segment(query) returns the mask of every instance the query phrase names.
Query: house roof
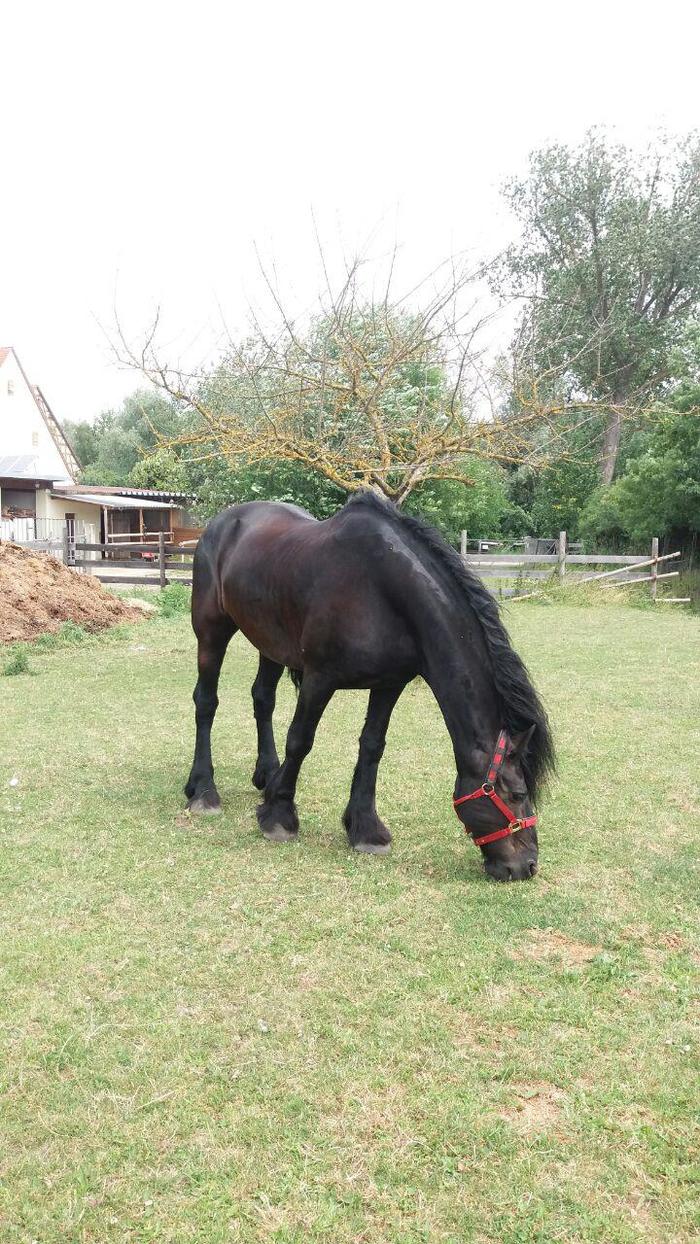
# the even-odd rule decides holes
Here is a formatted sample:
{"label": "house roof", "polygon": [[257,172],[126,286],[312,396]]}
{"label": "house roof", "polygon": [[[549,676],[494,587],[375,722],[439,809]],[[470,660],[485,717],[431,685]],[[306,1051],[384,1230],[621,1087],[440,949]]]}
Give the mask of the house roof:
{"label": "house roof", "polygon": [[193,494],[163,490],[134,488],[126,486],[80,485],[61,485],[61,490],[65,488],[70,490],[72,494],[85,493],[128,497],[156,499],[161,503],[176,503],[180,501],[194,500]]}
{"label": "house roof", "polygon": [[37,456],[29,454],[12,454],[0,456],[0,477],[31,481],[37,480],[42,481],[54,482],[54,476],[37,471]]}
{"label": "house roof", "polygon": [[52,490],[52,496],[65,500],[97,505],[109,509],[162,509],[163,505],[158,501],[114,495],[106,496],[102,490],[91,491],[86,489]]}

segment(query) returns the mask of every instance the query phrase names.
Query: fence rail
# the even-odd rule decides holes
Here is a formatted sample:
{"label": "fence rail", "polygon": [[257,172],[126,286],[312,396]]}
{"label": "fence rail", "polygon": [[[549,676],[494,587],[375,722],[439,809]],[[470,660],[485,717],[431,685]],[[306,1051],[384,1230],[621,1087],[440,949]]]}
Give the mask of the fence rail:
{"label": "fence rail", "polygon": [[[552,579],[555,574],[560,583],[577,586],[601,579],[608,580],[604,586],[616,586],[614,580],[621,584],[649,582],[652,601],[671,603],[689,603],[689,598],[657,596],[658,580],[678,576],[679,571],[675,570],[660,574],[657,567],[661,563],[680,556],[680,552],[659,555],[657,537],[652,541],[651,554],[625,555],[568,553],[566,532],[562,530],[556,543],[556,552],[544,554],[532,553],[506,553],[470,554],[466,552],[466,533],[462,532],[461,547],[462,560],[482,578],[500,580],[499,594],[514,601],[530,598],[539,594],[539,590],[523,591],[524,583]],[[650,572],[640,577],[637,572],[650,567]],[[600,572],[597,567],[615,567]],[[587,569],[597,573],[585,573]]]}

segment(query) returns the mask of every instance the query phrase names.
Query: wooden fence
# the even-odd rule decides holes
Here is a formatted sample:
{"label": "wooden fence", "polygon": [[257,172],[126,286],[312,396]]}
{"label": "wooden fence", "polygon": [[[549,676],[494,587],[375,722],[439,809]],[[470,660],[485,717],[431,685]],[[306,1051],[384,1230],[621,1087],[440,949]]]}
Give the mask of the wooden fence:
{"label": "wooden fence", "polygon": [[[63,535],[63,560],[66,565],[88,572],[105,584],[165,587],[170,582],[178,582],[191,586],[192,559],[196,542],[181,545],[167,542],[164,533],[160,532],[157,541],[116,545],[112,540],[108,543],[93,543],[75,540],[68,525]],[[118,552],[118,560],[113,556]],[[96,555],[102,558],[95,561]]]}
{"label": "wooden fence", "polygon": [[[494,593],[515,601],[538,595],[537,581],[551,580],[555,575],[559,583],[575,586],[597,580],[604,580],[601,587],[649,582],[651,599],[659,603],[689,603],[689,597],[658,596],[658,581],[678,576],[679,570],[659,570],[659,565],[678,558],[680,551],[660,555],[658,538],[652,540],[651,555],[584,554],[568,551],[566,532],[561,531],[553,553],[466,553],[466,532],[462,537],[462,558],[482,579],[499,581],[487,584]],[[167,542],[165,533],[160,532],[157,541],[137,543],[96,543],[77,539],[76,524],[67,519],[63,533],[63,561],[68,565],[89,572],[106,584],[165,587],[170,581],[191,585],[192,560],[197,539],[181,543]],[[28,546],[38,548],[38,542]]]}
{"label": "wooden fence", "polygon": [[[680,557],[680,551],[660,556],[658,538],[652,539],[651,554],[621,555],[568,553],[566,531],[561,531],[556,546],[556,552],[550,554],[530,553],[506,553],[470,554],[465,552],[466,540],[464,532],[461,544],[463,561],[483,579],[499,580],[498,585],[487,584],[496,594],[516,600],[530,598],[538,594],[537,588],[532,586],[532,581],[557,579],[559,583],[575,586],[596,580],[608,580],[602,587],[649,582],[652,600],[661,603],[688,603],[690,598],[659,596],[657,592],[659,580],[678,576],[679,570],[658,572],[659,564]],[[639,570],[649,570],[643,576],[637,575]]]}

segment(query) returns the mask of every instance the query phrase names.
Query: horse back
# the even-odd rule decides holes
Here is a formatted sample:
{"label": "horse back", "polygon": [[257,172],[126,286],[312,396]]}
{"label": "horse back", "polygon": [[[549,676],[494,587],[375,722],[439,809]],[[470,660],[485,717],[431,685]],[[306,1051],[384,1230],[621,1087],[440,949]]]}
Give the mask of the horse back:
{"label": "horse back", "polygon": [[382,588],[382,534],[342,520],[342,513],[320,522],[299,508],[279,503],[254,502],[232,507],[210,523],[198,547],[193,588],[193,621],[197,631],[197,614],[209,615],[213,607],[225,613],[262,654],[295,669],[334,667],[339,686],[369,686],[385,681],[387,670],[412,676],[417,670],[417,657],[410,632]]}

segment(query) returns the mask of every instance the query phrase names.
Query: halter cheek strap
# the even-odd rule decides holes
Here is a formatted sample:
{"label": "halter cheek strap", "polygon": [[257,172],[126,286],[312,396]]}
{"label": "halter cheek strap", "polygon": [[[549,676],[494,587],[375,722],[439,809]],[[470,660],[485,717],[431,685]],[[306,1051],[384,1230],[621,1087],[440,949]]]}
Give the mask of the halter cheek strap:
{"label": "halter cheek strap", "polygon": [[[522,829],[533,827],[537,824],[536,814],[526,818],[517,818],[495,791],[494,785],[499,771],[504,763],[507,743],[506,731],[500,731],[494,754],[488,769],[485,781],[478,789],[468,794],[452,800],[454,808],[469,801],[484,797],[488,797],[506,820],[506,825],[501,829],[473,839],[475,845],[481,846],[509,836]],[[465,827],[468,833],[474,832]]]}

